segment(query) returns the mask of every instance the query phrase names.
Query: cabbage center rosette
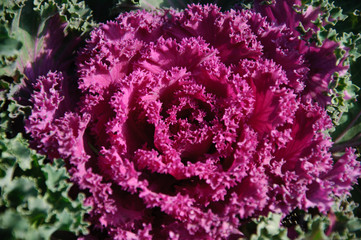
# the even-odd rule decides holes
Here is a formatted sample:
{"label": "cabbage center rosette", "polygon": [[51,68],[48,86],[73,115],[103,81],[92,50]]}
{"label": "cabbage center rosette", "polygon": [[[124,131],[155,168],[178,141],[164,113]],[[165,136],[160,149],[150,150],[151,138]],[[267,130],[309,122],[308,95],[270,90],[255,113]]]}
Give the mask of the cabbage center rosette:
{"label": "cabbage center rosette", "polygon": [[[333,125],[325,110],[317,101],[325,98],[323,94],[333,73],[342,69],[332,52],[335,46],[329,42],[320,47],[309,46],[284,25],[273,25],[259,14],[252,11],[234,11],[222,12],[214,5],[192,5],[182,12],[169,11],[157,12],[138,11],[124,14],[93,31],[90,39],[78,56],[79,82],[79,101],[75,109],[68,107],[67,100],[71,91],[67,85],[68,77],[60,72],[52,72],[38,79],[32,99],[34,108],[26,126],[34,139],[33,146],[52,158],[61,157],[67,160],[72,179],[87,195],[86,204],[93,206],[89,220],[97,227],[105,230],[114,239],[224,239],[241,235],[239,228],[243,219],[274,212],[287,214],[296,208],[305,209],[316,206],[322,212],[329,210],[333,201],[331,195],[338,196],[348,192],[360,173],[360,168],[352,149],[348,149],[343,157],[334,163],[328,150],[333,143],[324,132]],[[326,61],[319,52],[329,52]]]}

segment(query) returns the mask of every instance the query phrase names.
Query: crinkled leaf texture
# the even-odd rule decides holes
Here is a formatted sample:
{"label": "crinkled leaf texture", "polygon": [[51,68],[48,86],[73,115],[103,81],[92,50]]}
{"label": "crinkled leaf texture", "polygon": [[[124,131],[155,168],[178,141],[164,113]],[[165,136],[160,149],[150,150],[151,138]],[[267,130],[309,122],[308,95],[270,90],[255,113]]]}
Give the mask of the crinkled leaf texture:
{"label": "crinkled leaf texture", "polygon": [[[5,128],[1,128],[0,137],[0,189],[1,193],[0,206],[2,210],[0,214],[0,231],[3,239],[48,239],[55,233],[62,231],[78,235],[87,234],[89,223],[84,220],[84,215],[88,212],[89,208],[83,206],[84,195],[80,194],[72,198],[68,195],[72,185],[69,181],[69,176],[62,160],[55,160],[52,164],[44,162],[45,157],[37,154],[29,148],[26,140],[22,137],[20,133],[14,138],[7,138]],[[7,117],[2,115],[3,119]],[[8,112],[12,112],[10,108]]]}
{"label": "crinkled leaf texture", "polygon": [[93,207],[89,217],[95,227],[104,230],[111,239],[227,239],[243,236],[239,229],[244,219],[274,212],[283,216],[297,208],[305,210],[313,206],[324,212],[329,210],[333,202],[331,195],[338,196],[348,193],[361,172],[353,149],[347,149],[344,155],[334,163],[329,150],[332,145],[330,137],[323,132],[333,125],[324,107],[330,100],[324,95],[335,72],[343,73],[346,69],[333,53],[338,43],[326,41],[320,46],[305,41],[292,29],[283,24],[274,24],[266,19],[268,11],[234,10],[223,12],[215,5],[192,5],[180,12],[171,10],[147,12],[143,11],[125,13],[94,30],[84,49],[78,55],[78,66],[80,98],[76,108],[68,108],[71,89],[67,89],[69,78],[59,70],[37,78],[31,100],[34,108],[25,126],[33,139],[32,146],[49,157],[66,159],[72,179],[87,194],[86,203]]}
{"label": "crinkled leaf texture", "polygon": [[326,215],[319,214],[315,209],[311,209],[307,212],[302,210],[296,209],[283,219],[281,214],[270,213],[266,216],[260,216],[242,226],[242,230],[245,234],[245,239],[257,240],[264,239],[285,239],[283,240],[294,239],[300,240],[309,239],[356,239],[361,228],[360,223],[360,219],[354,216],[353,211],[357,205],[352,200],[348,200],[346,195],[340,198],[336,198],[330,212]]}

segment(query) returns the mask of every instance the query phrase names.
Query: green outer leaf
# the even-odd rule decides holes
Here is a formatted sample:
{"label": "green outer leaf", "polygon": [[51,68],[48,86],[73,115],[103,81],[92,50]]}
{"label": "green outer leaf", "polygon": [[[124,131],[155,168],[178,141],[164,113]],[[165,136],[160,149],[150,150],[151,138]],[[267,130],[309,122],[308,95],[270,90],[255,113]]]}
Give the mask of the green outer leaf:
{"label": "green outer leaf", "polygon": [[45,31],[50,18],[59,14],[62,20],[65,24],[64,33],[66,35],[70,32],[77,32],[79,36],[88,33],[95,25],[91,18],[91,10],[87,7],[83,1],[73,0],[66,1],[58,0],[54,0],[40,1],[36,0],[10,1],[0,0],[0,9],[4,9],[0,14],[0,44],[0,67],[0,75],[14,76],[18,72],[22,73],[24,68],[29,64],[35,62],[46,47],[46,42],[44,41],[47,31]]}
{"label": "green outer leaf", "polygon": [[[4,56],[9,58],[16,55],[21,47],[22,47],[22,43],[21,42],[11,38],[5,33],[3,36],[0,36],[0,55]],[[4,29],[0,30],[1,31]]]}
{"label": "green outer leaf", "polygon": [[182,9],[186,8],[187,4],[190,4],[194,2],[190,0],[181,1],[183,0],[139,0],[139,1],[141,8],[149,9],[166,8]]}
{"label": "green outer leaf", "polygon": [[259,217],[256,221],[257,225],[257,229],[256,234],[251,235],[250,240],[264,240],[268,239],[277,240],[286,240],[288,239],[287,234],[287,229],[281,226],[281,223],[282,215],[280,214],[269,213],[268,216],[263,216]]}
{"label": "green outer leaf", "polygon": [[[340,137],[337,141],[338,143],[343,142],[349,141],[356,136],[361,133],[361,123],[360,119],[361,119],[359,115],[361,111],[361,106],[358,102],[354,102],[354,103],[350,105],[350,111],[344,114],[343,115],[340,120],[340,125],[336,130],[334,134],[334,136],[336,136]],[[346,129],[347,131],[343,133],[341,132],[345,130],[345,129],[353,120],[357,120],[356,121],[349,129]],[[341,136],[339,135],[344,134]]]}
{"label": "green outer leaf", "polygon": [[[338,63],[342,62],[344,66],[353,65],[356,60],[360,55],[360,51],[361,35],[357,32],[345,32],[346,28],[340,27],[350,20],[350,14],[339,6],[340,1],[338,1],[336,5],[334,2],[326,0],[302,0],[302,5],[295,8],[299,13],[305,13],[309,7],[318,8],[322,12],[314,22],[314,24],[320,29],[314,33],[309,29],[304,29],[301,23],[298,29],[300,31],[301,35],[311,31],[312,35],[310,42],[315,42],[321,46],[326,39],[338,42],[340,45],[335,51]],[[334,78],[329,87],[332,93],[328,93],[332,100],[327,109],[335,125],[338,125],[341,116],[350,109],[353,101],[355,100],[356,94],[359,88],[355,82],[349,71],[348,73],[338,73],[334,74]]]}
{"label": "green outer leaf", "polygon": [[[129,10],[136,9],[140,9],[138,8],[152,10],[163,8],[161,9],[167,8],[171,8],[180,10],[186,8],[188,4],[196,3],[203,4],[216,4],[224,10],[226,10],[230,9],[236,5],[237,4],[242,4],[240,3],[244,1],[236,0],[223,1],[217,0],[210,1],[204,0],[119,0],[115,2],[119,10],[120,9]],[[88,0],[91,1],[92,3],[92,0]]]}
{"label": "green outer leaf", "polygon": [[17,162],[17,163],[22,170],[25,171],[31,168],[31,160],[32,162],[31,155],[31,151],[25,144],[25,140],[19,135],[15,138],[10,140],[8,139],[4,139],[4,142],[6,146],[8,146],[6,154],[15,158]]}
{"label": "green outer leaf", "polygon": [[[241,231],[246,237],[240,239],[259,240],[287,240],[289,239],[287,235],[289,229],[293,229],[297,235],[295,236],[297,240],[316,240],[337,239],[341,240],[354,239],[359,239],[361,231],[361,220],[353,215],[353,211],[357,205],[353,201],[346,198],[349,196],[344,196],[340,198],[336,198],[329,215],[322,215],[315,209],[309,209],[309,213],[297,209],[282,220],[282,214],[269,213],[268,216],[259,216],[261,217],[251,219],[250,222],[243,226]],[[331,228],[330,229],[331,224],[331,219],[335,219]]]}
{"label": "green outer leaf", "polygon": [[90,210],[89,207],[83,205],[84,195],[80,194],[70,197],[69,192],[72,186],[69,176],[64,165],[63,160],[59,159],[54,160],[53,163],[46,163],[45,157],[38,154],[33,150],[29,148],[28,142],[23,136],[22,129],[14,130],[11,122],[21,120],[26,116],[26,109],[12,100],[7,99],[11,96],[12,89],[17,85],[7,84],[3,81],[0,82],[4,88],[1,94],[1,105],[0,152],[0,190],[1,194],[0,201],[0,234],[7,239],[48,239],[55,233],[62,231],[72,233],[76,235],[87,234],[89,223],[85,221],[85,215]]}
{"label": "green outer leaf", "polygon": [[343,22],[339,23],[336,27],[337,31],[342,32],[351,32],[356,33],[356,34],[361,32],[361,24],[360,26],[361,21],[361,17],[360,13],[361,7],[361,3],[360,1],[348,0],[334,0],[335,4],[343,9],[344,13],[349,17]]}
{"label": "green outer leaf", "polygon": [[[335,152],[342,152],[347,147],[356,147],[360,154],[361,150],[361,126],[360,122],[361,106],[361,99],[359,90],[361,87],[361,37],[360,30],[361,16],[359,11],[354,9],[357,7],[361,7],[361,4],[346,0],[344,1],[336,1],[336,4],[342,6],[348,17],[343,21],[337,22],[334,27],[342,36],[338,38],[343,46],[349,50],[349,57],[346,63],[350,65],[349,74],[343,77],[343,79],[334,90],[339,95],[333,98],[337,106],[345,108],[341,112],[340,110],[338,125],[335,130],[331,135],[336,144],[334,145],[332,150]],[[348,100],[343,99],[345,95],[352,97]]]}
{"label": "green outer leaf", "polygon": [[[88,223],[84,221],[84,215],[88,212],[89,208],[82,205],[84,197],[80,195],[74,200],[69,197],[68,193],[72,185],[69,181],[69,177],[64,166],[63,160],[57,160],[52,164],[44,164],[44,157],[37,155],[34,151],[29,149],[24,139],[19,135],[12,139],[5,139],[3,135],[0,139],[1,153],[0,164],[3,174],[0,179],[1,198],[0,207],[6,207],[6,211],[0,214],[0,219],[6,219],[6,217],[21,218],[22,223],[27,226],[25,231],[15,226],[9,226],[8,221],[0,222],[0,230],[13,232],[13,239],[29,239],[23,236],[30,236],[34,235],[34,239],[49,239],[50,235],[56,231],[61,230],[73,232],[76,234],[87,234]],[[21,149],[26,151],[20,154],[16,151]],[[31,166],[22,162],[27,162],[31,159]],[[26,165],[25,171],[21,166]],[[12,214],[15,210],[16,214]]]}

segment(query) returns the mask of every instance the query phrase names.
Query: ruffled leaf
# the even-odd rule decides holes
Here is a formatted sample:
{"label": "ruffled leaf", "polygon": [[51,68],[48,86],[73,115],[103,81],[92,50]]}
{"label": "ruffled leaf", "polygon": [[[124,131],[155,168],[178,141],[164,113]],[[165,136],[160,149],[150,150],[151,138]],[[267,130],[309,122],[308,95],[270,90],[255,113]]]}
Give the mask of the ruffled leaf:
{"label": "ruffled leaf", "polygon": [[0,213],[0,231],[6,239],[49,239],[53,234],[57,235],[62,231],[72,235],[86,234],[89,223],[85,221],[85,215],[90,208],[83,206],[83,194],[73,194],[70,187],[74,186],[69,182],[69,176],[65,168],[63,160],[54,160],[53,163],[48,163],[45,158],[29,148],[27,141],[23,136],[23,120],[27,108],[17,104],[14,100],[10,100],[13,91],[14,85],[6,84],[6,82],[2,82],[4,88],[1,92],[1,118],[0,141],[0,192],[1,190],[0,207],[5,210]]}
{"label": "ruffled leaf", "polygon": [[[63,161],[57,160],[55,164],[44,163],[44,157],[38,155],[28,148],[24,139],[19,135],[11,140],[1,137],[0,142],[1,152],[1,176],[0,183],[1,195],[0,206],[7,208],[1,215],[0,228],[3,233],[8,235],[10,239],[29,239],[30,236],[34,239],[48,239],[51,235],[57,231],[68,231],[77,234],[87,234],[88,223],[84,221],[84,215],[89,210],[82,204],[83,196],[79,195],[73,198],[68,195],[71,185],[68,181],[69,177],[63,165]],[[20,148],[24,150],[20,154],[17,152]],[[64,218],[58,218],[59,213]]]}

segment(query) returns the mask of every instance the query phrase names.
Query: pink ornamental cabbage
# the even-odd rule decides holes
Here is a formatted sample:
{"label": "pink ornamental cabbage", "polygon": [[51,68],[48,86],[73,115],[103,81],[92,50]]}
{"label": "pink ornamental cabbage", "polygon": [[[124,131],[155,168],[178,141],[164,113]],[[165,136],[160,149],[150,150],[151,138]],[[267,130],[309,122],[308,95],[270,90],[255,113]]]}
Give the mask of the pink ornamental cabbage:
{"label": "pink ornamental cabbage", "polygon": [[329,149],[332,144],[330,137],[322,133],[333,125],[323,106],[318,104],[333,72],[343,70],[332,53],[334,45],[310,46],[285,25],[274,25],[257,12],[247,10],[222,12],[214,5],[192,5],[183,11],[135,12],[126,13],[94,30],[89,41],[78,57],[79,89],[79,100],[75,108],[70,105],[69,77],[60,72],[52,72],[38,78],[32,98],[34,109],[26,125],[33,138],[33,146],[51,158],[61,157],[67,160],[72,179],[86,195],[86,204],[93,207],[89,218],[95,227],[104,230],[111,239],[227,239],[241,235],[239,230],[242,220],[272,212],[287,214],[296,208],[305,209],[315,207],[324,212],[330,209],[333,195],[339,196],[348,192],[360,173],[360,166],[352,149],[348,149],[343,157],[334,164]]}

